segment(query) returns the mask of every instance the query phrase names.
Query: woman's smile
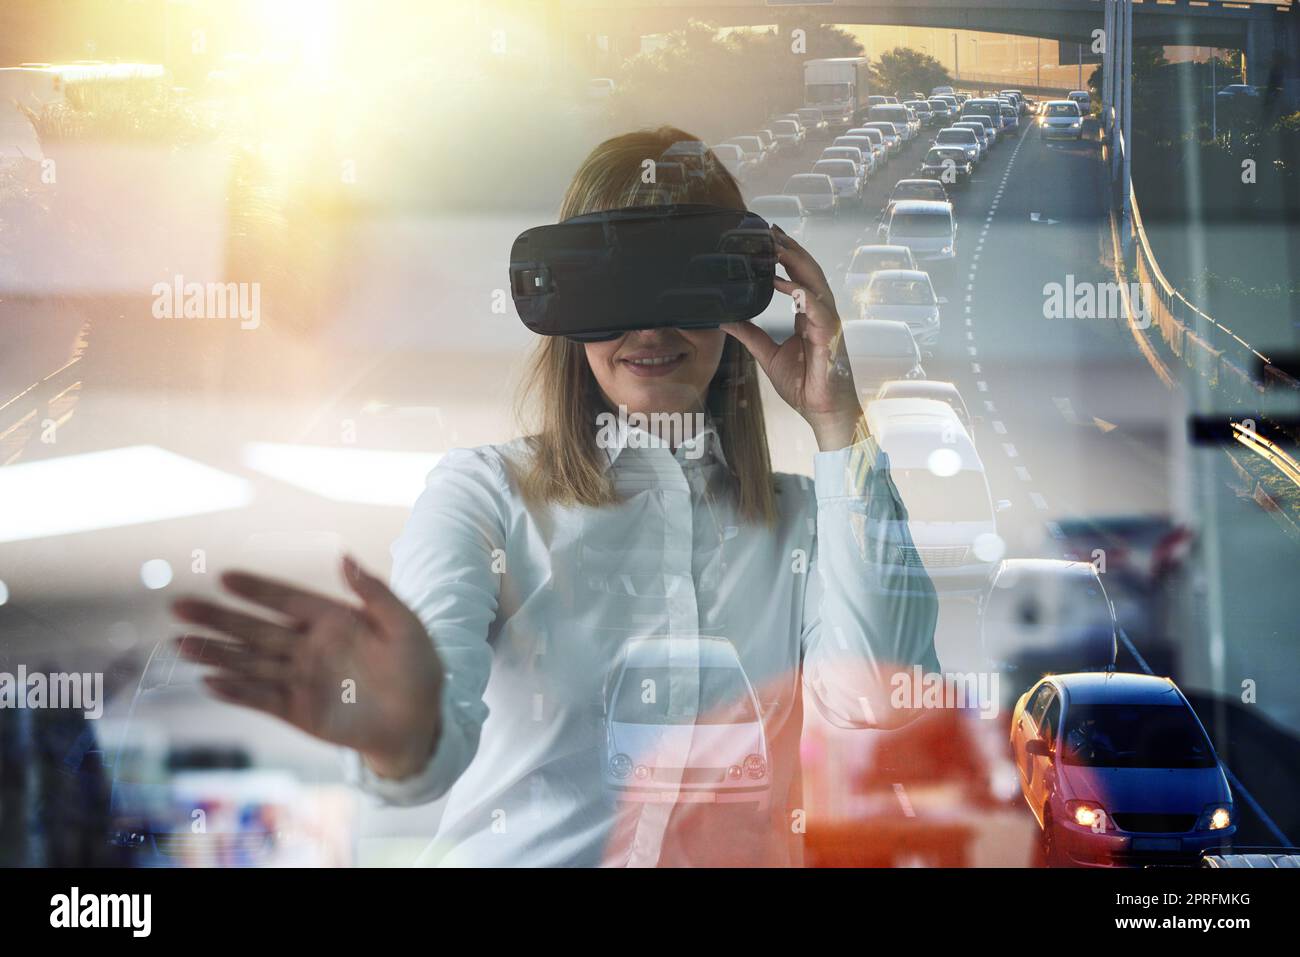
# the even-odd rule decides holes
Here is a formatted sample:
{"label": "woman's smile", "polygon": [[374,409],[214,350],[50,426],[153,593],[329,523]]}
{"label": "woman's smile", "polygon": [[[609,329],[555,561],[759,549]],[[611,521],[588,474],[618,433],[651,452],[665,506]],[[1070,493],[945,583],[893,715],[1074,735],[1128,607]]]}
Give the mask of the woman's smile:
{"label": "woman's smile", "polygon": [[681,366],[687,356],[687,352],[675,351],[668,352],[659,351],[655,352],[640,352],[627,356],[621,357],[619,361],[635,375],[645,377],[656,377],[668,375]]}

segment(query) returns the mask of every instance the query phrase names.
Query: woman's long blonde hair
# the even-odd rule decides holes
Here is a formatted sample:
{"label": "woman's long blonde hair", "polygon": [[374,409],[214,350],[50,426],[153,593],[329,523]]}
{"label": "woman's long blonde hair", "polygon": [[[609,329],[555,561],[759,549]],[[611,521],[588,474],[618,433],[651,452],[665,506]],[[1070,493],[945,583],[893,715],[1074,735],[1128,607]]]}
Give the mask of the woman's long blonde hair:
{"label": "woman's long blonde hair", "polygon": [[[524,497],[533,502],[602,507],[618,500],[603,466],[604,453],[595,442],[598,413],[610,410],[591,370],[582,344],[557,335],[542,339],[532,357],[517,404],[521,419],[538,418],[536,433],[530,437],[531,458],[519,467],[519,479]],[[773,522],[776,514],[771,468],[756,365],[752,356],[734,339],[728,336],[717,371],[707,390],[706,409],[717,427],[735,491],[738,510],[743,520],[766,524]],[[629,133],[604,141],[589,154],[575,175],[562,201],[558,219],[647,203],[646,186],[641,182],[644,161],[657,160],[673,143],[699,140],[682,130],[666,127]],[[715,158],[706,179],[675,190],[669,201],[705,203],[742,210],[745,204],[739,188],[731,174]],[[662,191],[655,199],[664,202]]]}

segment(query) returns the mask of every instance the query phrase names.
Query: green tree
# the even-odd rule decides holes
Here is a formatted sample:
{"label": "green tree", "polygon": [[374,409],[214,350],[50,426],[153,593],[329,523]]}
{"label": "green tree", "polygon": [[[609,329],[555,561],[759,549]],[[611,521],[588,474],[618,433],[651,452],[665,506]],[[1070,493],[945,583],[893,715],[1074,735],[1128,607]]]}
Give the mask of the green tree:
{"label": "green tree", "polygon": [[915,92],[927,93],[932,87],[951,84],[951,77],[947,70],[938,60],[917,50],[901,47],[882,53],[873,68],[874,79],[877,89],[904,98]]}

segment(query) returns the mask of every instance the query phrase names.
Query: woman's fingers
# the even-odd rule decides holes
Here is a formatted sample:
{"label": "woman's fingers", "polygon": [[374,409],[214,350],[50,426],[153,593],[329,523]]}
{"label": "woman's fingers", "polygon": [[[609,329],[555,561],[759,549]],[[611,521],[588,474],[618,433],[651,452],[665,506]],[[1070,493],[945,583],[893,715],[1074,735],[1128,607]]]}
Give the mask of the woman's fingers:
{"label": "woman's fingers", "polygon": [[172,604],[173,613],[182,620],[192,624],[201,625],[230,636],[241,639],[260,651],[270,654],[285,654],[298,637],[293,631],[281,625],[203,599],[186,597],[178,600]]}
{"label": "woman's fingers", "polygon": [[773,358],[780,348],[766,331],[749,321],[725,323],[720,326],[726,333],[739,341],[754,357],[761,368],[767,371]]}
{"label": "woman's fingers", "polygon": [[231,571],[220,576],[223,586],[232,593],[251,602],[280,612],[297,621],[309,623],[344,606],[326,597],[268,577],[247,572]]}
{"label": "woman's fingers", "polygon": [[181,657],[194,663],[216,668],[227,677],[240,677],[260,680],[279,681],[287,680],[289,667],[286,659],[257,653],[235,643],[199,635],[187,634],[176,638],[177,650]]}
{"label": "woman's fingers", "polygon": [[366,571],[349,555],[345,555],[342,560],[344,578],[363,603],[365,612],[381,626],[381,632],[389,637],[398,634],[411,622],[411,612],[382,580]]}

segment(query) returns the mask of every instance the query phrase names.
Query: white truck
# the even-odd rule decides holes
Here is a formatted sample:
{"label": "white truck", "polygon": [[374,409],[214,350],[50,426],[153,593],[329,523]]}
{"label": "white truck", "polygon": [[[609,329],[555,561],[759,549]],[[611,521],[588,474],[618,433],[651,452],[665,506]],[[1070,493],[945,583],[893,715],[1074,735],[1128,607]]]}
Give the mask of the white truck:
{"label": "white truck", "polygon": [[822,110],[830,131],[842,131],[852,127],[865,115],[869,90],[869,60],[865,57],[843,57],[807,60],[804,65],[804,104]]}

